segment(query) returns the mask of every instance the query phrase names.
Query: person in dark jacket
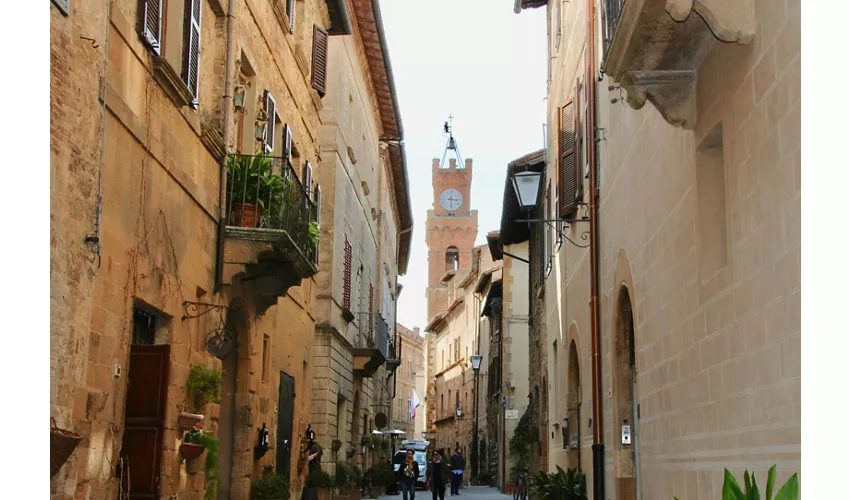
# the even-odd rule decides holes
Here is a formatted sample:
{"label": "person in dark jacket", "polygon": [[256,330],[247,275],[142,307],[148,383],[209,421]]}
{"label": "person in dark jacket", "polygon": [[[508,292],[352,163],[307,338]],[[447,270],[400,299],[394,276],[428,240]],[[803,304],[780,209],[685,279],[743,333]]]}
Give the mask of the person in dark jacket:
{"label": "person in dark jacket", "polygon": [[429,462],[426,474],[426,480],[429,484],[433,500],[444,500],[445,496],[446,484],[449,480],[451,472],[447,463],[443,461],[440,453],[435,451],[432,456],[432,460]]}
{"label": "person in dark jacket", "polygon": [[419,473],[419,466],[414,457],[415,455],[414,450],[407,450],[405,462],[401,464],[397,473],[404,500],[415,500],[416,483]]}
{"label": "person in dark jacket", "polygon": [[465,460],[460,447],[457,447],[455,453],[450,460],[450,465],[452,470],[451,483],[451,496],[459,495],[459,488],[462,482],[462,477],[465,466]]}

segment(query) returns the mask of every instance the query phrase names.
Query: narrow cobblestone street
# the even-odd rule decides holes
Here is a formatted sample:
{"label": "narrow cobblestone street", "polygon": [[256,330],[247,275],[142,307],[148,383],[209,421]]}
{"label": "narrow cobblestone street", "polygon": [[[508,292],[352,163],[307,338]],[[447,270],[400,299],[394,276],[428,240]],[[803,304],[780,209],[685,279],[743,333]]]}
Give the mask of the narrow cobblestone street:
{"label": "narrow cobblestone street", "polygon": [[[507,499],[512,497],[508,495],[500,493],[498,489],[494,487],[480,486],[471,486],[460,490],[460,495],[452,498],[448,492],[446,494],[446,499],[459,500],[500,500]],[[416,491],[415,500],[432,500],[431,491]],[[382,500],[399,500],[404,499],[400,493],[396,495],[386,495],[379,497]]]}

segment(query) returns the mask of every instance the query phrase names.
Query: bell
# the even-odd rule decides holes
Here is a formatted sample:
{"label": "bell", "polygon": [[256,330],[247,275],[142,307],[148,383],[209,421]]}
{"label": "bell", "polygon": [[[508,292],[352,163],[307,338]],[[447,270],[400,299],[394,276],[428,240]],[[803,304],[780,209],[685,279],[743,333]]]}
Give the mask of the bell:
{"label": "bell", "polygon": [[447,150],[452,150],[452,151],[456,150],[456,146],[455,141],[453,137],[450,137],[449,144],[447,148]]}

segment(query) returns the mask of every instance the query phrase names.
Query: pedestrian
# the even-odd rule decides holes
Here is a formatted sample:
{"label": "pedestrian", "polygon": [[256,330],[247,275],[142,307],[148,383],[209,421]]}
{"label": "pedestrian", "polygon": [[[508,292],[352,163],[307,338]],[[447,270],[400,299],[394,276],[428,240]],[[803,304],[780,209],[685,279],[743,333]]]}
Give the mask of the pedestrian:
{"label": "pedestrian", "polygon": [[398,473],[400,483],[403,496],[403,500],[415,500],[416,482],[419,475],[419,466],[414,457],[414,450],[407,450],[405,461],[401,466]]}
{"label": "pedestrian", "polygon": [[[323,454],[323,449],[315,440],[315,433],[309,424],[306,432],[307,444],[306,449],[308,465],[308,476],[312,475],[321,471],[320,461]],[[318,491],[313,487],[305,487],[302,491],[302,500],[318,500]]]}
{"label": "pedestrian", "polygon": [[430,489],[432,493],[432,500],[444,500],[445,495],[446,485],[451,474],[447,463],[443,461],[439,452],[435,451],[432,456],[432,459],[428,465],[426,476],[426,488]]}
{"label": "pedestrian", "polygon": [[463,476],[463,472],[465,468],[465,459],[462,453],[462,449],[458,446],[455,453],[450,459],[450,463],[452,471],[451,484],[451,496],[459,495],[459,489]]}

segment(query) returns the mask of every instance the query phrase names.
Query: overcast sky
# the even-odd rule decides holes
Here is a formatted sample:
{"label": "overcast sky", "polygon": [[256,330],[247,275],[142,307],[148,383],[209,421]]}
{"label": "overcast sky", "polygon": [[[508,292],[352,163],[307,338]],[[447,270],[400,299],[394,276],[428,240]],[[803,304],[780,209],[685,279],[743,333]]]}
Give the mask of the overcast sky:
{"label": "overcast sky", "polygon": [[433,158],[442,158],[447,138],[443,133],[443,125],[450,113],[453,117],[453,131],[462,157],[473,159],[472,208],[480,211],[477,244],[484,244],[486,233],[499,228],[506,167],[510,161],[544,146],[546,71],[546,37],[545,8],[524,11],[521,15],[513,13],[513,0],[381,0],[380,4],[404,129],[408,171],[413,207],[414,227],[408,275],[399,278],[405,289],[399,298],[398,321],[409,328],[424,327],[426,321],[427,249],[425,242],[426,211],[432,207],[431,164]]}

